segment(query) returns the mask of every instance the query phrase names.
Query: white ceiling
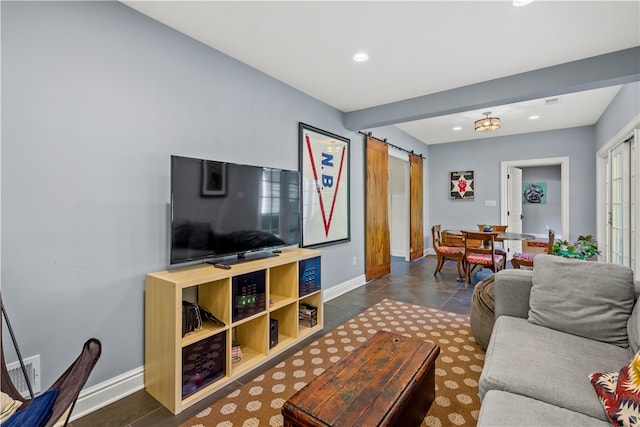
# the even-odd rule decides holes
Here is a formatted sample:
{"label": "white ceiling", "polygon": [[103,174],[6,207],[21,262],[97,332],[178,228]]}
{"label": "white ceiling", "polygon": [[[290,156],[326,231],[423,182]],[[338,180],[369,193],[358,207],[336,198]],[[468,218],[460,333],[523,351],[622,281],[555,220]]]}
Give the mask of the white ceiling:
{"label": "white ceiling", "polygon": [[[525,7],[513,7],[510,1],[471,1],[185,1],[123,1],[129,6],[157,20],[344,112],[349,112],[443,91],[633,47],[640,45],[640,1],[537,1]],[[594,124],[618,91],[619,85],[590,91],[560,95],[557,104],[546,105],[545,99],[535,100],[404,123],[395,125],[426,143],[431,144]],[[481,134],[473,131],[473,121],[481,118],[484,110],[502,118],[502,129]],[[366,51],[371,59],[363,63],[355,63],[351,58],[357,51]],[[528,119],[533,113],[541,116],[534,121]],[[451,130],[456,125],[463,126],[461,131]]]}

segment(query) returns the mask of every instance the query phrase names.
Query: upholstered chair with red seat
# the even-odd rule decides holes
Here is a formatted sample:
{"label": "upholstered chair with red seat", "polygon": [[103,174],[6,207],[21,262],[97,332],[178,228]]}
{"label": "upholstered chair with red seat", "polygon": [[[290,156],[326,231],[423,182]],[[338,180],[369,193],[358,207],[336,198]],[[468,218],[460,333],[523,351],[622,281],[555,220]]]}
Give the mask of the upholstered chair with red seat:
{"label": "upholstered chair with red seat", "polygon": [[[507,253],[501,243],[501,245],[496,247],[496,254],[503,256],[504,260],[504,263],[506,267],[506,263]],[[498,232],[506,232],[508,225],[503,225],[491,224],[493,225],[489,225],[492,229],[493,231]],[[477,224],[478,228],[478,231],[484,231],[484,229],[486,225],[484,224]]]}
{"label": "upholstered chair with red seat", "polygon": [[[465,271],[465,289],[467,289],[473,272],[477,267],[490,269],[494,273],[505,268],[505,257],[496,253],[495,238],[499,232],[484,232],[462,231],[464,243],[465,257],[464,255]],[[483,245],[477,246],[476,241],[482,241]]]}
{"label": "upholstered chair with red seat", "polygon": [[437,262],[434,274],[435,275],[440,272],[446,260],[451,260],[456,261],[459,278],[464,276],[463,275],[464,247],[452,246],[447,246],[443,244],[441,229],[441,225],[439,224],[432,227],[432,238],[433,246],[437,256]]}
{"label": "upholstered chair with red seat", "polygon": [[[513,256],[511,262],[513,268],[518,269],[522,267],[526,267],[533,268],[534,264],[534,257],[541,252],[529,252],[519,253],[515,252]],[[541,245],[545,247],[545,251],[541,253],[553,254],[553,249],[555,234],[553,230],[549,230],[548,241],[532,241],[525,243],[530,247],[540,247]]]}

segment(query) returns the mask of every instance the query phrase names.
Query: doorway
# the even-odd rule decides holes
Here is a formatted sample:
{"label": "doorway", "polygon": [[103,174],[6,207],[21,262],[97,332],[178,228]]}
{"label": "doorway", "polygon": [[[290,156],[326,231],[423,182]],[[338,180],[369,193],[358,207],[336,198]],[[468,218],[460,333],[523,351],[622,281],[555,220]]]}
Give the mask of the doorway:
{"label": "doorway", "polygon": [[410,204],[409,183],[409,159],[407,154],[389,148],[389,207],[390,229],[391,256],[396,257],[402,257],[408,262],[410,258],[410,245],[409,241],[410,229],[410,217],[409,208]]}
{"label": "doorway", "polygon": [[[500,174],[501,188],[501,223],[505,224],[509,223],[509,214],[508,207],[512,204],[510,198],[514,196],[508,190],[508,174],[509,168],[528,168],[533,167],[556,166],[560,166],[560,228],[554,230],[562,239],[569,240],[569,157],[556,157],[554,158],[547,158],[523,160],[505,161],[501,161],[501,170]],[[522,231],[527,233],[527,230]]]}

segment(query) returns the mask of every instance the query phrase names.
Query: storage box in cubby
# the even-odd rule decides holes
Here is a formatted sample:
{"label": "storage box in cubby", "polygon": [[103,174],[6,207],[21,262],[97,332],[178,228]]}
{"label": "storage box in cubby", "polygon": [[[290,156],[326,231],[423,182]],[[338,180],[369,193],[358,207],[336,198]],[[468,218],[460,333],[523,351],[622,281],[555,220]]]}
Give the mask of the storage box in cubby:
{"label": "storage box in cubby", "polygon": [[233,277],[232,282],[232,311],[233,315],[232,320],[235,322],[266,310],[266,273],[264,269],[259,271],[248,273]]}
{"label": "storage box in cubby", "polygon": [[304,303],[300,303],[299,312],[299,324],[308,327],[313,327],[317,325],[317,307]]}
{"label": "storage box in cubby", "polygon": [[301,297],[320,290],[321,288],[321,257],[316,257],[312,258],[306,259],[299,261],[299,296]]}
{"label": "storage box in cubby", "polygon": [[226,375],[226,331],[223,331],[182,348],[182,397],[184,398],[196,392]]}

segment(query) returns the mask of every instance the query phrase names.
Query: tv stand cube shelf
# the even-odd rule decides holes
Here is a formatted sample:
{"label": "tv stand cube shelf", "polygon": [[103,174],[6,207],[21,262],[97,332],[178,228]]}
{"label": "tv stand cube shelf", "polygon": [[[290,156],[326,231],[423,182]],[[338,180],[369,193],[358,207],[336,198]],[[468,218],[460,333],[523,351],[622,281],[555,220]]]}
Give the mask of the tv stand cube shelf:
{"label": "tv stand cube shelf", "polygon": [[[263,364],[323,328],[323,309],[320,279],[321,251],[289,247],[283,250],[278,256],[234,265],[231,269],[219,269],[207,264],[147,274],[145,297],[145,367],[144,382],[146,391],[173,413],[177,414],[250,371]],[[184,299],[197,303],[207,309],[216,317],[224,322],[224,327],[205,320],[202,327],[182,337],[182,303]],[[314,326],[306,326],[298,320],[300,307],[312,306],[317,308]],[[242,358],[238,362],[232,361],[232,347],[234,335],[241,348]],[[273,335],[277,328],[277,339]]]}

